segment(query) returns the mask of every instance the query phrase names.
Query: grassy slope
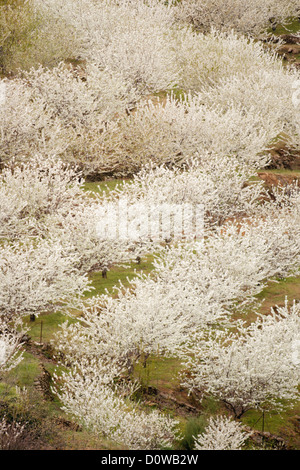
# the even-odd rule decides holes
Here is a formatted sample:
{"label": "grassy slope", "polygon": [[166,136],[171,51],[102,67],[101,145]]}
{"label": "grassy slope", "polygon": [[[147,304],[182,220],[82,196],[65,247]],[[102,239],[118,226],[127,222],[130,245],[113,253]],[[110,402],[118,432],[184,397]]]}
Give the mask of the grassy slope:
{"label": "grassy slope", "polygon": [[[51,374],[55,368],[55,363],[52,358],[42,346],[36,345],[32,347],[28,347],[23,360],[10,375],[8,379],[0,384],[0,391],[1,399],[14,399],[14,390],[8,387],[11,385],[26,386],[29,390],[33,390],[35,381],[40,374],[42,364]],[[136,375],[146,387],[154,387],[163,393],[171,395],[182,401],[186,399],[181,390],[178,377],[181,367],[180,362],[174,359],[150,357],[145,368],[141,366],[137,367],[135,371]],[[152,258],[148,257],[139,266],[133,263],[127,268],[113,268],[108,274],[107,279],[103,279],[101,273],[91,273],[91,279],[95,289],[91,295],[102,294],[106,289],[113,294],[113,288],[121,280],[124,285],[128,285],[127,278],[132,279],[137,271],[151,272],[152,266]],[[261,313],[268,313],[271,306],[284,304],[285,295],[290,300],[300,298],[300,276],[281,280],[277,283],[270,283],[258,297],[258,301],[264,299],[261,309]],[[283,437],[295,448],[300,449],[300,437],[296,430],[297,417],[300,413],[300,403],[282,415],[275,414],[266,416],[265,421],[265,430]],[[115,444],[98,438],[92,434],[82,429],[76,430],[67,425],[53,429],[63,433],[63,449],[109,449],[116,448]],[[205,400],[201,405],[201,411],[199,416],[183,417],[176,408],[168,411],[180,418],[185,434],[185,438],[182,446],[188,449],[192,440],[191,436],[203,429],[208,416],[220,412],[220,405],[212,400]],[[67,316],[59,313],[42,315],[32,324],[27,317],[26,323],[30,330],[29,334],[33,342],[39,342],[41,337],[41,322],[42,324],[42,343],[47,345],[52,338],[61,323],[66,320]],[[104,182],[91,182],[85,183],[85,189],[94,192],[104,189],[107,184],[109,190],[115,188],[116,184],[122,184],[122,180],[113,180]],[[253,411],[248,411],[243,418],[243,422],[261,431],[262,424],[261,415]],[[67,418],[61,410],[59,401],[55,399],[54,401],[45,403],[50,418],[59,417]],[[274,34],[290,34],[300,30],[299,20],[294,20],[287,27],[278,26]],[[296,173],[286,170],[267,170],[274,173],[287,174]],[[149,400],[149,406],[157,406],[157,402]],[[40,395],[38,399],[42,402]]]}
{"label": "grassy slope", "polygon": [[[150,357],[145,368],[141,366],[137,367],[135,372],[138,379],[147,387],[153,387],[166,394],[172,395],[182,399],[179,379],[178,374],[182,368],[179,360],[166,358]],[[271,307],[284,305],[286,297],[290,302],[294,299],[300,299],[300,276],[296,276],[274,282],[270,282],[267,286],[256,298],[261,302],[260,312],[264,314],[268,314]],[[296,403],[295,407],[282,414],[275,413],[265,416],[264,423],[264,427],[265,431],[278,435],[287,440],[292,448],[300,448],[300,436],[296,429],[297,423],[296,415],[300,415],[300,403]],[[116,269],[112,274],[111,278],[106,280],[100,279],[99,274],[95,273],[94,277],[95,281],[95,286],[98,292],[102,293],[105,285],[111,290],[113,282],[119,277],[123,280],[126,275],[126,270],[120,270]],[[262,430],[262,422],[261,413],[254,411],[248,411],[243,418],[243,422],[255,429]],[[200,429],[205,423],[205,419],[193,417],[194,418],[187,418],[184,423],[185,435],[188,436],[191,428]],[[200,414],[205,417],[220,411],[220,406],[212,400],[203,404]],[[279,174],[299,174],[299,171],[281,170],[268,170],[268,172]],[[152,268],[146,264],[144,269],[148,270]],[[131,276],[133,271],[129,271]],[[149,403],[151,406],[151,399]]]}
{"label": "grassy slope", "polygon": [[[141,365],[136,367],[135,374],[144,387],[152,387],[158,390],[161,395],[170,397],[169,403],[161,403],[161,399],[152,401],[148,396],[146,398],[148,405],[165,409],[181,421],[183,430],[187,432],[190,426],[197,426],[198,420],[213,414],[216,409],[218,413],[221,407],[211,399],[210,408],[202,404],[199,410],[199,416],[182,416],[177,406],[173,407],[174,400],[188,405],[192,403],[181,388],[178,375],[181,370],[180,360],[161,357],[150,357],[145,368]],[[300,277],[282,280],[277,283],[270,283],[258,297],[259,301],[264,299],[261,310],[262,313],[268,313],[270,307],[276,305],[283,305],[286,296],[290,299],[299,298],[300,288]],[[300,440],[295,431],[295,416],[300,414],[300,404],[296,404],[295,409],[289,410],[281,416],[277,414],[267,415],[265,419],[265,430],[278,435],[288,440],[291,446],[300,447]],[[54,364],[42,356],[37,359],[36,354],[27,353],[24,360],[15,371],[19,386],[32,386],[36,378],[40,373],[39,362],[43,363],[49,372],[53,372]],[[108,279],[103,279],[99,272],[92,275],[95,290],[94,294],[100,294],[107,288],[111,293],[114,285],[118,285],[119,278],[126,285],[126,275],[132,278],[134,274],[134,267],[130,266],[128,270],[115,268],[112,272],[108,273]],[[34,341],[39,341],[40,329],[40,323],[43,319],[43,343],[48,342],[58,328],[59,323],[67,318],[59,314],[51,314],[39,318],[31,328],[30,335]],[[88,443],[92,445],[89,438],[99,445],[105,445],[87,432],[69,431],[68,435],[72,442],[80,448]],[[250,411],[245,414],[243,421],[255,429],[261,430],[262,421],[258,412]],[[145,271],[151,271],[151,262],[143,262],[139,268]],[[51,413],[55,415],[59,413],[59,402],[55,401]]]}
{"label": "grassy slope", "polygon": [[[183,445],[188,447],[191,440],[191,429],[202,429],[209,415],[220,411],[220,405],[212,400],[204,402],[199,408],[199,416],[184,415],[177,406],[173,406],[173,402],[178,402],[190,405],[191,401],[180,387],[178,375],[181,369],[180,361],[172,358],[150,357],[145,368],[141,365],[136,367],[135,375],[141,382],[144,387],[152,387],[158,390],[159,394],[170,398],[165,404],[161,398],[153,401],[147,395],[146,399],[149,406],[156,406],[165,409],[180,420],[182,428],[186,436]],[[25,386],[30,389],[34,389],[34,382],[41,373],[41,363],[51,374],[55,368],[55,363],[41,345],[35,345],[26,352],[23,361],[15,370],[12,375],[13,381],[20,387]],[[131,263],[127,267],[114,267],[107,273],[107,279],[102,279],[102,272],[95,272],[90,274],[94,291],[86,296],[102,294],[107,291],[113,295],[114,287],[121,281],[124,286],[128,286],[128,279],[132,279],[136,273],[142,271],[147,273],[151,271],[153,256],[142,259],[141,264]],[[262,301],[261,312],[268,313],[273,305],[283,305],[286,295],[290,301],[300,297],[300,276],[281,280],[275,283],[270,282],[263,292],[257,296],[259,301]],[[300,448],[300,439],[295,430],[295,416],[300,414],[300,404],[296,404],[295,409],[292,409],[280,416],[276,414],[265,416],[265,430],[283,437],[295,448]],[[27,318],[26,323],[30,330],[29,334],[33,342],[40,342],[42,322],[42,344],[47,344],[52,339],[60,324],[69,318],[60,312],[53,314],[43,314],[33,323]],[[63,429],[63,436],[65,441],[64,448],[86,448],[105,449],[115,448],[114,444],[102,440],[83,430]],[[262,421],[258,412],[250,411],[245,414],[243,421],[254,428],[261,430]],[[55,417],[65,415],[60,409],[60,403],[55,399],[49,406],[49,416]],[[98,191],[98,183],[87,183],[85,186],[87,190]],[[118,181],[114,180],[107,183],[110,189],[114,188]],[[102,190],[106,182],[100,182],[99,185]]]}
{"label": "grassy slope", "polygon": [[299,32],[300,30],[300,21],[296,18],[292,18],[284,25],[277,25],[275,32],[274,30],[273,32],[271,28],[267,31],[276,35],[290,34],[294,34]]}

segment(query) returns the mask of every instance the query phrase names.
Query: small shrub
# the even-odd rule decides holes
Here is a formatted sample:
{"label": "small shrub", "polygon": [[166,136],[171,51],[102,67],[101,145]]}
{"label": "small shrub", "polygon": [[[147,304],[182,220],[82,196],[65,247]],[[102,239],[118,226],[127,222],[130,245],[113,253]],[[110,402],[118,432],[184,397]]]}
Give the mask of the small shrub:
{"label": "small shrub", "polygon": [[185,428],[183,432],[183,436],[184,436],[181,442],[181,447],[185,450],[192,450],[194,449],[194,445],[195,437],[204,431],[207,423],[205,418],[202,414],[200,416],[188,419],[186,423]]}

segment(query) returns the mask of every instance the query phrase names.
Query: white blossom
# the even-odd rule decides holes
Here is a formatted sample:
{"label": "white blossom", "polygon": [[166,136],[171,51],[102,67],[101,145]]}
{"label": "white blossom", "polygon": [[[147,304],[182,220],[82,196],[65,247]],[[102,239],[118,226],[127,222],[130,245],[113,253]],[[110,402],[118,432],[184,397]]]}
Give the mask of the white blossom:
{"label": "white blossom", "polygon": [[16,421],[10,422],[5,415],[0,422],[0,450],[15,450],[15,446],[19,439],[24,435],[26,424],[22,424]]}
{"label": "white blossom", "polygon": [[196,28],[202,30],[209,30],[211,26],[223,30],[229,30],[234,29],[242,33],[247,33],[258,34],[263,32],[272,25],[278,23],[287,23],[289,17],[296,16],[299,11],[299,4],[297,0],[265,0],[262,2],[259,0],[252,0],[248,1],[242,0],[184,0],[179,3],[177,11],[177,16],[181,21],[185,21],[191,24]]}
{"label": "white blossom", "polygon": [[250,437],[250,433],[244,429],[241,423],[233,420],[224,416],[216,416],[215,418],[211,417],[207,426],[205,429],[204,433],[198,435],[195,440],[195,450],[242,450],[246,440]]}
{"label": "white blossom", "polygon": [[186,379],[185,384],[190,391],[197,390],[201,395],[211,395],[223,401],[234,414],[238,418],[249,409],[253,408],[265,410],[286,408],[293,401],[299,399],[299,365],[292,360],[292,344],[300,338],[299,305],[294,302],[290,309],[286,301],[285,307],[279,307],[271,311],[271,315],[259,317],[247,327],[240,323],[237,324],[236,332],[230,333],[226,331],[211,332],[207,338],[203,337],[194,343],[192,350],[193,356],[188,361],[192,377]]}
{"label": "white blossom", "polygon": [[159,449],[164,446],[171,446],[178,434],[177,421],[155,410],[151,412],[144,411],[142,407],[130,399],[130,388],[114,385],[121,371],[114,361],[105,362],[99,357],[91,361],[83,359],[73,362],[71,372],[63,373],[61,377],[57,377],[57,386],[55,390],[63,404],[63,410],[74,416],[89,429],[120,444],[125,448],[132,450],[143,449]]}
{"label": "white blossom", "polygon": [[22,353],[20,352],[20,348],[22,344],[21,339],[22,334],[18,333],[1,318],[0,321],[0,372],[6,372],[17,366],[22,359]]}
{"label": "white blossom", "polygon": [[62,246],[58,241],[52,242],[41,240],[23,244],[17,243],[0,245],[0,313],[6,320],[19,318],[31,314],[38,315],[42,312],[57,311],[66,308],[74,307],[84,292],[90,289],[87,275],[81,273],[76,267],[76,256],[66,255]]}

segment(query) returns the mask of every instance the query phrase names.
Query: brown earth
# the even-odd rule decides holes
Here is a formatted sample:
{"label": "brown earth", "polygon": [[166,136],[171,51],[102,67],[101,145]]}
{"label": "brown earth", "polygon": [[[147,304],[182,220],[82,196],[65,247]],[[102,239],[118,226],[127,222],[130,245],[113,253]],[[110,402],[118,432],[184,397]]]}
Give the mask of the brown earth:
{"label": "brown earth", "polygon": [[284,43],[278,47],[277,51],[278,55],[282,57],[283,60],[289,64],[293,64],[297,69],[300,69],[300,36],[292,34],[283,34],[279,36],[278,41],[279,39]]}
{"label": "brown earth", "polygon": [[300,174],[293,173],[287,174],[280,174],[265,172],[259,172],[258,174],[259,178],[263,180],[265,183],[267,187],[278,186],[285,187],[289,185],[300,184]]}

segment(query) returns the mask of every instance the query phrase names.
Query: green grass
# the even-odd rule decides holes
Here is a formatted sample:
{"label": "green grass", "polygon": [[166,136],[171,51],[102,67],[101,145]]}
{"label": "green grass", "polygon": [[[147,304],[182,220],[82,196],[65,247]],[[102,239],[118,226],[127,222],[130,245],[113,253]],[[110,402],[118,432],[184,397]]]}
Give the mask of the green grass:
{"label": "green grass", "polygon": [[285,298],[287,298],[290,304],[292,304],[293,299],[298,300],[300,299],[300,276],[295,276],[281,279],[276,282],[269,282],[266,288],[261,291],[256,297],[259,301],[263,302],[260,309],[261,313],[269,313],[271,307],[277,306],[283,306],[285,302]]}
{"label": "green grass", "polygon": [[298,401],[294,407],[290,407],[286,411],[265,413],[263,421],[262,411],[252,410],[247,411],[241,420],[243,424],[257,430],[271,433],[272,435],[279,436],[289,443],[289,447],[293,449],[299,449],[300,445],[300,435],[297,431],[297,417],[300,413],[300,404]]}
{"label": "green grass", "polygon": [[180,386],[179,374],[182,369],[181,361],[176,358],[170,358],[162,356],[157,356],[151,355],[147,360],[145,366],[143,365],[142,361],[136,364],[134,371],[134,378],[138,379],[141,384],[145,387],[152,387],[166,391],[176,390]]}
{"label": "green grass", "polygon": [[150,273],[153,269],[153,255],[147,255],[141,259],[140,265],[135,262],[128,263],[128,266],[118,267],[112,267],[107,273],[107,278],[102,278],[102,272],[94,272],[89,275],[89,277],[92,283],[93,290],[85,294],[86,298],[107,293],[106,290],[111,294],[113,294],[115,286],[119,286],[119,281],[121,281],[124,286],[127,287],[130,285],[128,280],[132,280],[138,273],[144,272],[145,274]]}
{"label": "green grass", "polygon": [[[72,322],[75,321],[65,314],[58,312],[55,313],[45,313],[38,316],[34,322],[30,322],[29,316],[24,319],[24,323],[26,327],[29,327],[29,335],[33,341],[38,342],[42,339],[42,343],[49,343],[58,329],[58,325],[59,325],[68,320]],[[42,337],[40,336],[42,331]]]}
{"label": "green grass", "polygon": [[202,415],[198,417],[189,418],[186,422],[183,431],[183,438],[181,441],[181,447],[185,450],[193,450],[195,443],[195,439],[199,434],[204,432],[208,421],[206,417]]}
{"label": "green grass", "polygon": [[93,193],[100,193],[103,191],[110,191],[116,188],[117,184],[118,185],[122,186],[124,180],[120,179],[109,179],[111,180],[100,181],[90,182],[88,181],[84,183],[83,189],[87,191],[91,191]]}
{"label": "green grass", "polygon": [[277,35],[287,34],[291,34],[296,33],[300,31],[300,21],[296,18],[290,18],[285,25],[278,24],[275,31],[272,31],[272,27],[268,29],[268,32]]}
{"label": "green grass", "polygon": [[[148,255],[142,258],[140,265],[134,262],[129,263],[127,267],[114,267],[109,271],[107,273],[107,279],[102,278],[102,272],[94,272],[89,275],[91,281],[94,288],[93,290],[85,294],[85,298],[89,298],[96,295],[107,294],[106,290],[113,295],[114,293],[114,287],[119,286],[119,282],[120,280],[125,287],[129,287],[129,280],[133,279],[137,274],[143,272],[150,273],[153,268],[153,255]],[[49,343],[53,338],[58,329],[59,325],[68,320],[71,323],[76,321],[76,319],[66,314],[59,312],[54,313],[44,313],[39,315],[33,323],[28,315],[24,320],[24,325],[29,328],[28,334],[33,342]]]}
{"label": "green grass", "polygon": [[35,379],[40,375],[41,371],[39,364],[40,361],[31,353],[25,352],[23,356],[23,360],[11,371],[10,375],[13,381],[20,387],[24,387],[33,386]]}

